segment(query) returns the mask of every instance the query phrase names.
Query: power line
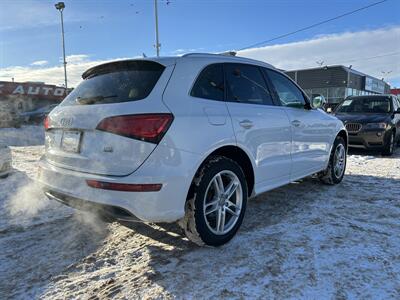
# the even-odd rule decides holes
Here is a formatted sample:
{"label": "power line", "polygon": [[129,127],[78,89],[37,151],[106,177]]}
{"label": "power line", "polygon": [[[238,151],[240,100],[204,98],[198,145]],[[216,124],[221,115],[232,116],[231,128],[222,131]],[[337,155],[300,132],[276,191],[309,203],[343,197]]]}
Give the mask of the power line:
{"label": "power line", "polygon": [[275,37],[270,39],[259,42],[243,48],[242,48],[237,51],[240,51],[259,46],[270,42],[276,40],[295,34],[304,31],[318,26],[338,19],[355,13],[364,10],[382,3],[387,1],[389,0],[382,0],[360,8],[334,17],[314,24],[308,26],[288,33],[281,35]]}
{"label": "power line", "polygon": [[[373,59],[379,58],[392,56],[399,55],[400,55],[400,51],[398,52],[393,52],[380,55],[379,55],[368,57],[353,59],[346,60],[339,63],[331,63],[327,66],[329,67],[329,65],[341,65],[347,63],[355,62],[359,61],[363,61]],[[306,68],[311,68],[315,66],[309,67]]]}
{"label": "power line", "polygon": [[394,53],[389,53],[375,56],[363,58],[358,59],[354,59],[345,61],[346,62],[354,62],[364,60],[362,61],[367,60],[378,58],[390,56],[400,55],[400,52],[392,52]]}
{"label": "power line", "polygon": [[[330,63],[327,65],[328,67],[334,65],[342,65],[346,63],[356,62],[358,61],[362,61],[379,58],[384,57],[399,55],[400,55],[400,52],[390,52],[392,53],[387,53],[385,54],[368,57],[353,59],[346,60],[341,62],[331,63]],[[305,69],[311,68],[315,68],[315,66],[311,66],[307,67],[302,67]]]}

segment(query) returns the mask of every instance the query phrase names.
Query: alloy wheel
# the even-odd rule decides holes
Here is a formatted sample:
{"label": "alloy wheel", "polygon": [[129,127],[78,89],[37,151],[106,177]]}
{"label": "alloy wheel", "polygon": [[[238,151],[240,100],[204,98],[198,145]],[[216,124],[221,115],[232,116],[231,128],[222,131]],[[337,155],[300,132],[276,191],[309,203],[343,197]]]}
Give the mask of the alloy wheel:
{"label": "alloy wheel", "polygon": [[241,182],[240,181],[236,174],[229,170],[225,170],[216,174],[210,182],[207,187],[204,199],[203,212],[207,227],[215,234],[219,235],[223,235],[229,232],[234,227],[238,220],[242,209],[243,197]]}
{"label": "alloy wheel", "polygon": [[343,144],[338,144],[335,150],[334,157],[333,165],[334,167],[334,173],[336,177],[336,178],[340,178],[343,174],[345,167],[346,157],[346,153],[345,148]]}

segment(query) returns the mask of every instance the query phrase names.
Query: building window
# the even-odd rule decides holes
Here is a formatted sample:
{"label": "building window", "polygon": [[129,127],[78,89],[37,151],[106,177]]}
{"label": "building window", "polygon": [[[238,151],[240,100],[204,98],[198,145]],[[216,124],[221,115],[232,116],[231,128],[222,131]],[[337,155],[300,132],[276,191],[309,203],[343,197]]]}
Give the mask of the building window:
{"label": "building window", "polygon": [[343,100],[346,96],[346,88],[344,87],[332,87],[328,89],[329,98],[329,102],[332,103],[337,103]]}
{"label": "building window", "polygon": [[313,89],[305,89],[304,91],[309,98],[311,99],[312,97],[312,93],[313,95],[312,90]]}
{"label": "building window", "polygon": [[326,99],[328,99],[328,88],[315,88],[313,89],[312,90],[312,97],[319,96],[317,95],[321,95]]}

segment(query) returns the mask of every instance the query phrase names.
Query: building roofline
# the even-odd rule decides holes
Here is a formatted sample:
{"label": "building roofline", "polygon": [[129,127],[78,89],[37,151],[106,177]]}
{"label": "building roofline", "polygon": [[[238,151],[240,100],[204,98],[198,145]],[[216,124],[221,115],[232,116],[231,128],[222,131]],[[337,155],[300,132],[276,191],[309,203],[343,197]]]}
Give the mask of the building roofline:
{"label": "building roofline", "polygon": [[329,66],[319,67],[307,68],[301,69],[289,70],[285,71],[286,73],[289,72],[295,72],[313,70],[317,70],[324,69],[329,68],[327,69],[334,68],[339,68],[343,69],[348,72],[362,76],[369,77],[374,79],[383,81],[385,84],[389,85],[386,81],[364,73],[351,68],[347,67],[343,65],[327,65]]}

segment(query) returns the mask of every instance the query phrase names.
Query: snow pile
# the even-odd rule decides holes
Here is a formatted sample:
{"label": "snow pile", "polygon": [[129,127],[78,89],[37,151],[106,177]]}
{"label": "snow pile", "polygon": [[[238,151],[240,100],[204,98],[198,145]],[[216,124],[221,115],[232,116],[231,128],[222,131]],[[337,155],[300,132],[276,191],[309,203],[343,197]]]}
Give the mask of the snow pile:
{"label": "snow pile", "polygon": [[[38,211],[32,223],[17,229],[0,230],[0,298],[41,298],[45,299],[112,298],[116,299],[205,298],[290,298],[294,299],[357,298],[399,298],[400,258],[400,148],[393,157],[349,155],[347,173],[342,184],[335,186],[322,185],[315,179],[309,178],[264,194],[250,201],[242,227],[238,234],[230,243],[219,248],[199,248],[180,235],[178,226],[171,224],[150,225],[133,223],[129,228],[116,223],[105,224],[81,214],[73,215],[72,210],[53,202]],[[25,174],[32,174],[43,147],[12,148],[18,173],[0,183],[0,191],[15,189],[18,184],[13,177],[31,182]],[[7,203],[15,194],[6,192],[6,196],[0,195],[0,203]],[[1,219],[11,216],[2,212]]]}
{"label": "snow pile", "polygon": [[27,146],[40,145],[44,145],[45,136],[44,133],[44,129],[43,125],[31,125],[27,126],[23,126],[20,128],[0,128],[0,143],[3,143],[9,146]]}

